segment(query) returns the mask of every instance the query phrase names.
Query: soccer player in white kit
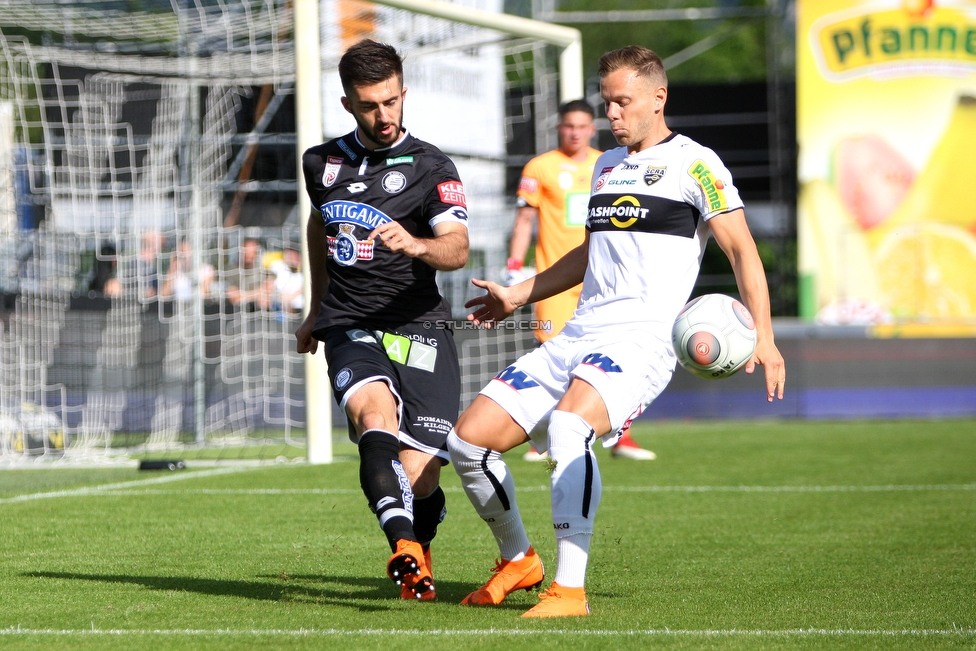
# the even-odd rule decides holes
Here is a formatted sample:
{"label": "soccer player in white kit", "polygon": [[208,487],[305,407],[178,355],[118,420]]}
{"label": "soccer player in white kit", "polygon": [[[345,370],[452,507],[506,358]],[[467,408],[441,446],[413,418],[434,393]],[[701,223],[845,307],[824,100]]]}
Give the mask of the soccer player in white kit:
{"label": "soccer player in white kit", "polygon": [[556,466],[551,477],[552,516],[559,558],[554,583],[522,617],[558,617],[590,614],[584,582],[594,520],[601,496],[601,481],[593,446],[600,437],[606,447],[667,386],[676,362],[670,337],[671,327],[694,286],[707,238],[711,233],[732,264],[741,297],[755,319],[758,336],[756,351],[744,370],[751,374],[758,363],[764,366],[768,401],[783,397],[786,365],[774,342],[764,270],[730,174],[714,152],[668,129],[663,113],[667,95],[667,79],[659,56],[646,48],[631,46],[605,54],[600,61],[601,92],[612,131],[621,147],[602,154],[594,170],[584,242],[545,271],[510,288],[475,279],[487,293],[468,302],[472,321],[489,327],[521,307],[584,282],[578,309],[560,334],[499,373],[463,413],[448,438],[448,448],[467,495],[496,538],[501,557],[489,581],[461,602],[470,605],[496,605],[514,590],[538,587],[545,577],[542,562],[528,541],[515,498],[515,486],[501,454],[526,441],[538,421],[549,418],[545,439],[533,441],[539,450],[547,449]]}

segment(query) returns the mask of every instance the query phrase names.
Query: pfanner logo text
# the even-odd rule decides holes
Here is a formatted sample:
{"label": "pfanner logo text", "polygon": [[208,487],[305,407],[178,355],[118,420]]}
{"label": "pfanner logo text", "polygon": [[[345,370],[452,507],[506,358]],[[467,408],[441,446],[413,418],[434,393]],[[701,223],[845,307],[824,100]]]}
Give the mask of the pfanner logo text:
{"label": "pfanner logo text", "polygon": [[912,76],[938,69],[968,71],[976,70],[976,17],[961,10],[947,7],[930,7],[924,12],[911,11],[906,4],[906,8],[886,11],[866,12],[861,8],[826,15],[814,22],[809,35],[809,42],[822,73],[828,79],[841,80],[877,73],[898,76]]}
{"label": "pfanner logo text", "polygon": [[703,191],[709,206],[709,211],[712,212],[723,210],[728,207],[724,191],[724,184],[721,179],[717,179],[705,163],[701,159],[694,162],[689,170],[689,174],[695,179]]}

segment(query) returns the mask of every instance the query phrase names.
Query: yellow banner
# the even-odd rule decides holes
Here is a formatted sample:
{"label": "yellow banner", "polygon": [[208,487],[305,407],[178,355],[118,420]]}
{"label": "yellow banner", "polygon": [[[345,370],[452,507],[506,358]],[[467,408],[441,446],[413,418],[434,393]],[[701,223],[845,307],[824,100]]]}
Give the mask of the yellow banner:
{"label": "yellow banner", "polygon": [[970,189],[976,170],[976,0],[890,0],[886,1],[802,0],[798,2],[797,48],[798,122],[800,195],[798,210],[802,315],[828,323],[898,323],[915,321],[962,322],[976,321],[976,195]]}

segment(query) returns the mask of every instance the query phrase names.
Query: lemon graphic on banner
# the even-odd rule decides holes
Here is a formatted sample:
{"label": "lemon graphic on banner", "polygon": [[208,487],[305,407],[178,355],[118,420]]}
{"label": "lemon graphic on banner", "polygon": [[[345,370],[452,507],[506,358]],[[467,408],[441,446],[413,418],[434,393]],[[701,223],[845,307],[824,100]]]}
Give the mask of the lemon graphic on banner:
{"label": "lemon graphic on banner", "polygon": [[878,246],[875,257],[879,274],[879,286],[884,300],[896,317],[905,318],[956,319],[976,316],[976,236],[956,226],[933,223],[908,224],[891,231]]}
{"label": "lemon graphic on banner", "polygon": [[920,172],[899,207],[882,226],[869,232],[869,238],[875,250],[874,258],[883,300],[897,318],[947,319],[976,317],[976,206],[965,184],[976,150],[976,98],[964,94],[957,102],[946,130],[924,169]]}

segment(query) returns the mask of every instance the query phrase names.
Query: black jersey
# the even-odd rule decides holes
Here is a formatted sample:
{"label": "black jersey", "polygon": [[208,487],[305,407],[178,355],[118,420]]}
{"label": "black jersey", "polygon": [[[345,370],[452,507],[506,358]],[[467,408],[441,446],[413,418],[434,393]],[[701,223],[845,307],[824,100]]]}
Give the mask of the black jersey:
{"label": "black jersey", "polygon": [[433,238],[433,225],[447,221],[466,224],[467,214],[463,187],[454,163],[437,148],[406,133],[395,146],[371,152],[359,142],[356,131],[305,151],[303,169],[306,186],[312,204],[324,221],[328,240],[327,267],[331,280],[316,325],[316,331],[335,325],[362,324],[385,327],[429,320],[451,319],[450,307],[437,288],[434,268],[419,260],[389,249],[365,238],[376,226],[392,220],[398,221],[411,236]]}

